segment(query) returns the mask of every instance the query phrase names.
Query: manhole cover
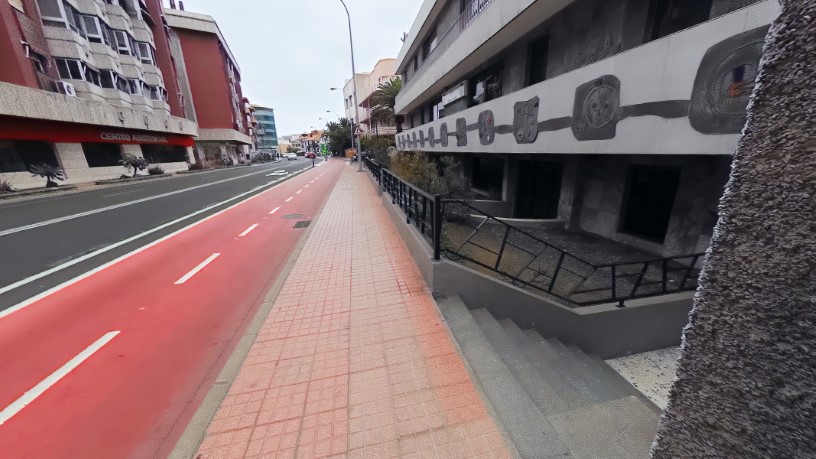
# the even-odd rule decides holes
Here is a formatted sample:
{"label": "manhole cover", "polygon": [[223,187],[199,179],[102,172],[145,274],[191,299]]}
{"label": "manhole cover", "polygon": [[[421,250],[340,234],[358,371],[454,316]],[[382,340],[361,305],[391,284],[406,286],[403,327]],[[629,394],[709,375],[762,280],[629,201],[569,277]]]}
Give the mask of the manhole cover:
{"label": "manhole cover", "polygon": [[302,214],[287,214],[289,215],[285,215],[281,218],[288,220],[302,220],[306,218],[306,216]]}
{"label": "manhole cover", "polygon": [[298,221],[294,226],[294,228],[305,228],[309,226],[311,222],[311,220],[301,220],[303,221]]}

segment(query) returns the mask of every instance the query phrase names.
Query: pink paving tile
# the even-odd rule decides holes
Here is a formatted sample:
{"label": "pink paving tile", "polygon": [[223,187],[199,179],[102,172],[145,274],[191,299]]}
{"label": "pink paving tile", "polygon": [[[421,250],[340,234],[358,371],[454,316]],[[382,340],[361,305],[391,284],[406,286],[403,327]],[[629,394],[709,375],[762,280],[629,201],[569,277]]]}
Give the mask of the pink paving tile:
{"label": "pink paving tile", "polygon": [[199,451],[202,457],[359,457],[368,458],[413,457],[510,457],[502,436],[485,408],[420,273],[382,205],[368,177],[345,168],[322,213],[315,221],[310,238],[295,264],[229,392],[212,421]]}

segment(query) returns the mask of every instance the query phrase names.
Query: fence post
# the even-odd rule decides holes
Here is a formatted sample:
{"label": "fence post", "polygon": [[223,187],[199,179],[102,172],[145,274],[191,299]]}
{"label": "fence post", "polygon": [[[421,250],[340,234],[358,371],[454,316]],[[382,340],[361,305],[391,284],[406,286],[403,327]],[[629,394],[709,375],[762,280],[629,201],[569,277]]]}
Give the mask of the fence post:
{"label": "fence post", "polygon": [[378,196],[382,196],[383,192],[383,182],[384,178],[382,169],[381,168],[378,172]]}
{"label": "fence post", "polygon": [[434,251],[433,259],[438,262],[441,258],[441,247],[442,223],[443,215],[441,205],[441,196],[438,195],[434,195],[433,213],[434,211],[433,220],[433,253]]}

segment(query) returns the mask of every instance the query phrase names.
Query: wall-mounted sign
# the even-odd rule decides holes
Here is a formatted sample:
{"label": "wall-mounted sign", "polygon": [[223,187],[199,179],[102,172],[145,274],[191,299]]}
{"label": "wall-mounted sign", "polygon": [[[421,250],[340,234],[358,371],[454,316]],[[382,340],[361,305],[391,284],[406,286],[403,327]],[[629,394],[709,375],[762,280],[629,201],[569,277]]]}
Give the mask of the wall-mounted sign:
{"label": "wall-mounted sign", "polygon": [[451,103],[467,96],[467,89],[468,85],[466,80],[464,80],[443,94],[442,99],[442,104],[443,106]]}
{"label": "wall-mounted sign", "polygon": [[144,143],[167,144],[168,142],[167,137],[150,135],[103,132],[100,135],[100,139],[106,141],[111,141],[129,143]]}

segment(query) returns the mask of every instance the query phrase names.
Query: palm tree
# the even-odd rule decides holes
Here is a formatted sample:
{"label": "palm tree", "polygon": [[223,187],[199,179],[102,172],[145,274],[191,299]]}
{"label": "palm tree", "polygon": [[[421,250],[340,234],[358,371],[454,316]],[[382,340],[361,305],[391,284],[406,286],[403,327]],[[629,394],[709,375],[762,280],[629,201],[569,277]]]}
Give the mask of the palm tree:
{"label": "palm tree", "polygon": [[58,185],[55,180],[61,181],[65,180],[65,172],[60,168],[46,163],[36,165],[32,165],[29,170],[32,174],[32,176],[46,178],[47,182],[45,187],[57,187]]}
{"label": "palm tree", "polygon": [[138,171],[146,169],[149,165],[148,161],[141,157],[133,155],[126,154],[119,162],[129,171],[133,171],[134,177],[138,176]]}
{"label": "palm tree", "polygon": [[379,85],[372,96],[373,105],[371,113],[371,117],[372,121],[388,125],[392,125],[396,122],[394,109],[396,98],[402,87],[402,81],[398,76],[388,81]]}

